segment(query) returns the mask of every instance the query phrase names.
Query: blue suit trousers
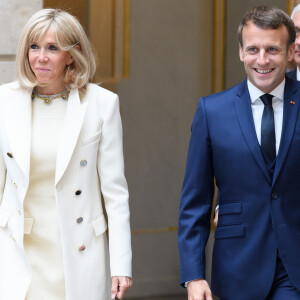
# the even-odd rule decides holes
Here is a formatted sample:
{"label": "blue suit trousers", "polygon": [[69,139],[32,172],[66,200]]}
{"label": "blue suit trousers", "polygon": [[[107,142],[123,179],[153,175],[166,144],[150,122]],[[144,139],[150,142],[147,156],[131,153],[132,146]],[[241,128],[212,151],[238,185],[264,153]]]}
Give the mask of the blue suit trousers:
{"label": "blue suit trousers", "polygon": [[[282,261],[278,254],[277,259],[276,266],[276,270],[272,287],[270,292],[266,300],[299,300],[300,298],[300,293],[295,287],[291,281],[286,271]],[[235,300],[233,299],[228,299],[222,298],[219,300]]]}

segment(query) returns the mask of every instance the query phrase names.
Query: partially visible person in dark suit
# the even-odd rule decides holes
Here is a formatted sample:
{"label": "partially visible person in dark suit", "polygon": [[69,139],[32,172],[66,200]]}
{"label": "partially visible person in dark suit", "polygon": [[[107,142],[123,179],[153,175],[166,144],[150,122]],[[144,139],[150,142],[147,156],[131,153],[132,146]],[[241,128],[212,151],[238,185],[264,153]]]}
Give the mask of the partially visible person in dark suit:
{"label": "partially visible person in dark suit", "polygon": [[288,76],[293,79],[296,80],[300,81],[300,4],[298,4],[293,10],[291,16],[292,19],[294,23],[296,30],[295,48],[294,61],[296,65],[296,67],[293,71],[287,72],[287,76]]}

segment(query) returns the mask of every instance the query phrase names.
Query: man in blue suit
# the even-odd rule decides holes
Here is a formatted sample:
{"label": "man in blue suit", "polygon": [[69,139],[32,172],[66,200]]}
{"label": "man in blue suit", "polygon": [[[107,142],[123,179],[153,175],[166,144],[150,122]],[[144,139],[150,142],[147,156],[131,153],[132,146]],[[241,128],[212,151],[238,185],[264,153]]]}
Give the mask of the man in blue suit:
{"label": "man in blue suit", "polygon": [[292,71],[287,73],[287,77],[288,76],[293,79],[296,80],[300,81],[300,4],[298,4],[293,10],[291,15],[291,19],[293,20],[296,30],[295,50],[294,59],[294,60],[296,64],[296,69]]}
{"label": "man in blue suit", "polygon": [[253,9],[244,16],[239,27],[240,60],[244,63],[247,80],[224,92],[201,98],[194,118],[181,199],[178,235],[181,271],[181,284],[187,286],[189,300],[212,299],[210,288],[205,278],[205,248],[210,231],[210,220],[214,190],[214,177],[220,191],[219,208],[219,220],[215,235],[212,269],[212,291],[223,300],[300,300],[300,126],[300,83],[284,76],[288,62],[292,60],[294,53],[295,28],[290,18],[282,11],[276,8],[261,6]]}

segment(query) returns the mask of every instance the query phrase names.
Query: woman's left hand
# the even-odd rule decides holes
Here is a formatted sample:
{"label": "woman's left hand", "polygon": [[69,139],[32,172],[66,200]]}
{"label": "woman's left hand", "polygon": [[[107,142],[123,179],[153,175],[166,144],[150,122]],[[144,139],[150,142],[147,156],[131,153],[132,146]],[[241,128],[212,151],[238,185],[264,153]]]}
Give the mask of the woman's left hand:
{"label": "woman's left hand", "polygon": [[116,296],[119,299],[123,299],[124,296],[127,291],[132,285],[132,283],[133,283],[131,278],[124,276],[113,276],[112,278],[111,297],[113,300]]}

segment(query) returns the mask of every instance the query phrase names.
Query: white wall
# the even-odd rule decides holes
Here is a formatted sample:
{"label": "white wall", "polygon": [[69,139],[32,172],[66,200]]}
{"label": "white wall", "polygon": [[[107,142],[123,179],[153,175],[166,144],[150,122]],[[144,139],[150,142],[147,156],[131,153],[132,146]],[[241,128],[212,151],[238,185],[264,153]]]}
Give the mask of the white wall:
{"label": "white wall", "polygon": [[43,4],[43,0],[0,0],[0,69],[0,83],[6,83],[12,81],[16,79],[15,72],[15,56],[18,42],[21,31],[24,25],[32,14],[36,11],[42,8]]}

